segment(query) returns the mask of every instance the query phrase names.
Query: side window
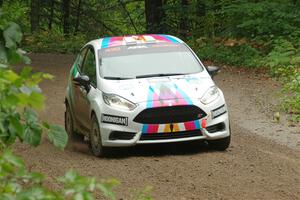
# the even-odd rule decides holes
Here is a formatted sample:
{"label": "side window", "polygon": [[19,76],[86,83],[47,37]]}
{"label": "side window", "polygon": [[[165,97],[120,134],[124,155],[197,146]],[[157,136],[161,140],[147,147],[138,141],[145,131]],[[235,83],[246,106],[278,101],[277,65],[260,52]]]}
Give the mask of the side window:
{"label": "side window", "polygon": [[83,61],[87,51],[86,47],[85,49],[82,50],[78,56],[77,61],[77,66],[80,72],[81,70],[82,72]]}
{"label": "side window", "polygon": [[96,86],[96,66],[94,50],[91,48],[88,49],[88,50],[84,61],[82,70],[82,74],[87,75],[89,77],[92,84],[92,85]]}

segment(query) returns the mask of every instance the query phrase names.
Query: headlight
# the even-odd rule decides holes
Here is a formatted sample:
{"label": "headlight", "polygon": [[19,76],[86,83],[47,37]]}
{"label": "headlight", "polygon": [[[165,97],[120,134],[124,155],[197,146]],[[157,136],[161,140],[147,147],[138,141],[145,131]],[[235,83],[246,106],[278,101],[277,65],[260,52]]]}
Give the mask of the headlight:
{"label": "headlight", "polygon": [[136,108],[136,104],[133,103],[117,95],[111,94],[107,94],[103,93],[103,99],[106,104],[117,109],[126,110],[130,111]]}
{"label": "headlight", "polygon": [[215,86],[211,87],[210,87],[200,99],[200,101],[204,104],[208,104],[216,100],[219,96],[219,92],[217,87]]}

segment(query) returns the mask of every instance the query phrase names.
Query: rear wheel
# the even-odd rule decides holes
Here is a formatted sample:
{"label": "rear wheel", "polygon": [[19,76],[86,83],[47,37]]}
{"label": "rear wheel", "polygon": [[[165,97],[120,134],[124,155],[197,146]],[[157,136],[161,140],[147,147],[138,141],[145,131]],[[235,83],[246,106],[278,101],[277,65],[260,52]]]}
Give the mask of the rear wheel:
{"label": "rear wheel", "polygon": [[69,136],[71,137],[75,134],[73,120],[69,105],[68,104],[67,102],[66,104],[65,119],[65,129]]}
{"label": "rear wheel", "polygon": [[97,118],[95,117],[97,116],[93,116],[92,118],[92,122],[91,127],[89,138],[90,142],[90,148],[93,154],[94,155],[98,157],[105,157],[105,155],[107,155],[108,148],[103,146],[102,143],[101,134]]}
{"label": "rear wheel", "polygon": [[74,122],[71,112],[70,107],[68,103],[66,103],[65,120],[65,129],[68,135],[70,140],[74,141],[78,142],[76,141],[81,141],[83,140],[83,136],[75,131],[74,126]]}

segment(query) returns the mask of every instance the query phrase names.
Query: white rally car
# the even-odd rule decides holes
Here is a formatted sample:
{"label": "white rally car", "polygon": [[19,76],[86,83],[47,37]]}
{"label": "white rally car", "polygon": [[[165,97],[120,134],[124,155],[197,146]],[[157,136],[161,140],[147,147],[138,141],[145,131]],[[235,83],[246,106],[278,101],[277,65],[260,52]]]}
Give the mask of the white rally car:
{"label": "white rally car", "polygon": [[216,150],[226,150],[230,143],[230,127],[226,103],[222,91],[216,86],[211,77],[218,72],[218,67],[209,67],[205,68],[199,59],[186,43],[175,37],[168,35],[152,35],[141,35],[118,37],[108,37],[91,41],[83,47],[70,71],[65,102],[66,106],[65,121],[66,131],[70,134],[83,134],[89,140],[91,149],[95,156],[103,156],[107,151],[108,147],[115,147],[130,146],[138,144],[178,142],[196,140],[205,140]]}

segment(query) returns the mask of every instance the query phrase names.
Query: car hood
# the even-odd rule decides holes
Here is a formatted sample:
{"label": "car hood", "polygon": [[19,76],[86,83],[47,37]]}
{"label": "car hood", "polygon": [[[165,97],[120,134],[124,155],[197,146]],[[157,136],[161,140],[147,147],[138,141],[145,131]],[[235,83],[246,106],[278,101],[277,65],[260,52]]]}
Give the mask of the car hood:
{"label": "car hood", "polygon": [[201,98],[210,86],[211,87],[215,85],[213,81],[210,76],[206,73],[198,73],[200,74],[189,75],[175,76],[163,77],[143,78],[139,79],[117,80],[108,80],[102,79],[100,90],[106,93],[112,94],[116,94],[128,100],[135,103],[157,101],[167,101],[171,102],[175,100],[180,104],[180,102],[184,101],[188,103],[187,101],[192,101],[189,99]]}

